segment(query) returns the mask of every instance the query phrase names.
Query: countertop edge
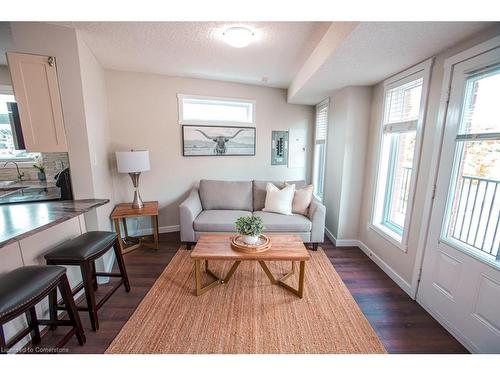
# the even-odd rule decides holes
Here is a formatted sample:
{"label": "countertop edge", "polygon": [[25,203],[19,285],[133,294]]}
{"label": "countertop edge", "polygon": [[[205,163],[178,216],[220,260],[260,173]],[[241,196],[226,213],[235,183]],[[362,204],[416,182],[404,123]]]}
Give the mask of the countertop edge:
{"label": "countertop edge", "polygon": [[48,223],[29,229],[25,232],[15,235],[8,239],[0,242],[0,248],[19,241],[59,224],[104,205],[111,201],[108,199],[80,199],[82,200],[62,201],[28,203],[18,203],[10,205],[6,205],[3,207],[15,206],[48,204],[54,208],[52,209],[62,211],[61,216],[53,219]]}

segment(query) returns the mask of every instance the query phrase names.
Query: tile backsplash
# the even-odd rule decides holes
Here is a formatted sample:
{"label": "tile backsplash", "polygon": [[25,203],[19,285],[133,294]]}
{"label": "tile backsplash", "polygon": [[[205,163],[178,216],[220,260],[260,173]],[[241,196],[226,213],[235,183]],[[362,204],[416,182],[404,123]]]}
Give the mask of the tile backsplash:
{"label": "tile backsplash", "polygon": [[[69,166],[69,160],[68,153],[63,152],[59,153],[41,153],[42,163],[45,168],[46,178],[48,182],[54,181],[54,176],[63,169]],[[20,171],[24,173],[23,181],[33,181],[38,180],[38,170],[31,165],[34,163],[19,163]],[[7,167],[2,167],[4,163],[0,164],[0,180],[18,180],[16,168],[13,164],[8,164]]]}

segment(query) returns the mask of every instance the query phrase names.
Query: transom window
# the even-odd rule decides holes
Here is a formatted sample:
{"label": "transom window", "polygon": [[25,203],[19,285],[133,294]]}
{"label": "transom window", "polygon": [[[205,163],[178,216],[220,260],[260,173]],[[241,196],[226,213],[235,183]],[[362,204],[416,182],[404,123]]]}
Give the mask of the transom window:
{"label": "transom window", "polygon": [[255,101],[250,100],[226,98],[208,97],[189,95],[178,95],[179,109],[179,124],[204,125],[219,125],[223,124],[240,125],[250,125],[255,124]]}
{"label": "transom window", "polygon": [[427,79],[430,68],[430,61],[422,64],[410,73],[402,73],[396,78],[385,83],[384,98],[384,109],[377,174],[377,181],[372,222],[372,227],[398,245],[401,249],[406,249],[406,240],[415,186],[415,177],[418,166],[418,153],[422,127],[423,111],[425,107],[424,80]]}
{"label": "transom window", "polygon": [[453,169],[454,173],[448,200],[447,211],[443,237],[457,245],[491,258],[500,260],[500,108],[499,104],[500,82],[500,67],[488,71],[472,75],[466,79],[459,130],[455,140],[455,163]]}

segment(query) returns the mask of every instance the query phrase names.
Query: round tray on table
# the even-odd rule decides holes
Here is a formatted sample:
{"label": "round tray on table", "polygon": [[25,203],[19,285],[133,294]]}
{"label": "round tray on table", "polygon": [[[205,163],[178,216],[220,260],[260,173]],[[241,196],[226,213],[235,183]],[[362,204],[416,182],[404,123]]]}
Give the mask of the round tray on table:
{"label": "round tray on table", "polygon": [[241,235],[237,235],[231,238],[231,246],[233,250],[246,253],[258,253],[268,251],[271,247],[271,242],[269,238],[265,235],[261,234],[258,241],[255,245],[250,245],[243,242]]}

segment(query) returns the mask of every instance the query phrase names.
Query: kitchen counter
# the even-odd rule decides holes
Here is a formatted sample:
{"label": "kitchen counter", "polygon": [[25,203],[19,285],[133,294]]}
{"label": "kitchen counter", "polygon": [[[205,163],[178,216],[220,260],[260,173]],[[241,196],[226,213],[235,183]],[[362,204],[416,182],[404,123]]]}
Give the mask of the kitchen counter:
{"label": "kitchen counter", "polygon": [[73,218],[109,202],[109,199],[85,199],[83,200],[61,201],[56,201],[32,203],[21,203],[6,205],[0,205],[0,248],[42,231],[46,229]]}

